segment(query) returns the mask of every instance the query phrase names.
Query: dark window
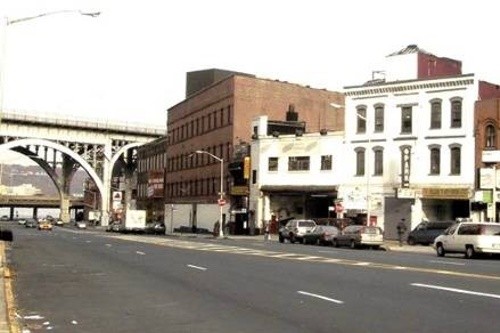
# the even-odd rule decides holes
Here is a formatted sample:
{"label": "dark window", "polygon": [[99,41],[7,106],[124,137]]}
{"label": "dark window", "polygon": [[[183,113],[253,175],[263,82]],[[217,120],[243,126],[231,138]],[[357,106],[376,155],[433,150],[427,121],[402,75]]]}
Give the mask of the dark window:
{"label": "dark window", "polygon": [[228,109],[227,112],[227,122],[228,124],[232,124],[231,111],[231,106],[229,105],[227,109]]}
{"label": "dark window", "polygon": [[494,126],[490,124],[491,125],[487,125],[485,129],[485,147],[488,148],[496,148],[496,132]]}
{"label": "dark window", "polygon": [[268,171],[278,171],[278,158],[276,157],[269,157],[268,162]]}
{"label": "dark window", "polygon": [[257,170],[252,170],[252,184],[256,184],[257,182]]}
{"label": "dark window", "polygon": [[309,156],[297,156],[295,157],[289,157],[288,168],[289,171],[302,171],[309,170]]}
{"label": "dark window", "polygon": [[440,100],[435,100],[431,102],[431,121],[430,128],[433,129],[440,129],[441,127],[442,109],[442,105]]}
{"label": "dark window", "polygon": [[451,105],[451,127],[454,128],[460,128],[462,125],[462,101],[460,100],[452,100]]}
{"label": "dark window", "polygon": [[377,132],[383,132],[384,130],[384,106],[380,105],[376,105],[378,106],[375,106],[375,122],[374,131]]}
{"label": "dark window", "polygon": [[366,114],[367,116],[366,108],[364,107],[358,107],[357,110],[357,133],[366,133]]}
{"label": "dark window", "polygon": [[332,170],[332,155],[324,155],[322,156],[321,157],[321,170]]}
{"label": "dark window", "polygon": [[460,175],[461,171],[461,151],[460,147],[452,147],[450,151],[451,153],[451,168],[450,173],[453,175]]}
{"label": "dark window", "polygon": [[383,175],[383,150],[381,149],[376,149],[374,152],[374,175]]}
{"label": "dark window", "polygon": [[402,107],[401,130],[401,133],[412,133],[412,107],[410,106],[404,106],[406,107]]}
{"label": "dark window", "polygon": [[356,150],[356,176],[361,176],[365,175],[365,150],[363,149],[358,149],[360,150]]}
{"label": "dark window", "polygon": [[440,148],[435,147],[430,149],[430,174],[433,175],[439,175],[440,173]]}

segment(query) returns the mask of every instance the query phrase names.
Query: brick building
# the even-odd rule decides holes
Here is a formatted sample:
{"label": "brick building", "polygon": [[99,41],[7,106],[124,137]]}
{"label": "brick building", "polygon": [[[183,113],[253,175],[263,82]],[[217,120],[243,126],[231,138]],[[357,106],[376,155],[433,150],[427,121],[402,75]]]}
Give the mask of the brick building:
{"label": "brick building", "polygon": [[274,120],[293,120],[305,123],[305,132],[342,130],[344,122],[343,113],[330,104],[341,105],[345,102],[341,93],[275,80],[263,79],[247,74],[211,69],[187,74],[186,99],[168,110],[168,153],[165,182],[165,220],[174,228],[181,226],[194,226],[211,230],[215,222],[219,220],[219,207],[217,202],[219,198],[222,160],[222,174],[224,194],[227,203],[223,208],[223,223],[230,222],[235,218],[231,213],[245,204],[245,193],[232,193],[233,180],[228,170],[228,166],[233,160],[236,147],[249,143],[252,136],[251,123],[256,116],[265,115]]}

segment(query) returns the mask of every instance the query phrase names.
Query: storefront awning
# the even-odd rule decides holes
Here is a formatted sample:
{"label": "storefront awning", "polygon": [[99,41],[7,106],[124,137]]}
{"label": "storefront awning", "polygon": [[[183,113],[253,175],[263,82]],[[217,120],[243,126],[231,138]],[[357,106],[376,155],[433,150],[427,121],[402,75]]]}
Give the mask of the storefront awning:
{"label": "storefront awning", "polygon": [[329,186],[316,185],[310,186],[312,185],[265,185],[261,187],[261,191],[266,192],[278,193],[299,194],[308,194],[312,195],[316,194],[335,195],[337,194],[338,188],[337,186],[327,185]]}

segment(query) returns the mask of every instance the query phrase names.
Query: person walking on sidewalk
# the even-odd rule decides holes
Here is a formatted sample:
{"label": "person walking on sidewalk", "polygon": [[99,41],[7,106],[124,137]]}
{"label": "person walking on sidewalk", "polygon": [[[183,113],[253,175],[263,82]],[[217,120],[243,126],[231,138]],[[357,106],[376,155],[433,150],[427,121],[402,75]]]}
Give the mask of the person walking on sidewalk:
{"label": "person walking on sidewalk", "polygon": [[399,244],[400,248],[403,244],[403,236],[407,230],[405,222],[405,221],[404,217],[397,225],[397,231]]}

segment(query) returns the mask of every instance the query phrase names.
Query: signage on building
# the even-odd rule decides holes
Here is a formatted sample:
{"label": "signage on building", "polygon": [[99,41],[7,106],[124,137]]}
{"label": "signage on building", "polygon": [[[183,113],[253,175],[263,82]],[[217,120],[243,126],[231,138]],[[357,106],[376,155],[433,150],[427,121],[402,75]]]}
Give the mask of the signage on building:
{"label": "signage on building", "polygon": [[406,188],[410,187],[410,165],[411,151],[411,147],[407,146],[406,146],[402,148],[402,168],[401,183],[401,187]]}
{"label": "signage on building", "polygon": [[449,199],[466,200],[470,198],[470,192],[468,188],[422,188],[422,199]]}
{"label": "signage on building", "polygon": [[243,177],[245,179],[249,179],[250,177],[251,162],[250,157],[246,156],[244,159]]}
{"label": "signage on building", "polygon": [[164,170],[152,170],[148,171],[148,180],[147,195],[149,198],[156,197],[161,197],[163,196],[164,184]]}
{"label": "signage on building", "polygon": [[230,190],[230,194],[234,196],[245,196],[249,194],[249,188],[246,186],[232,186]]}
{"label": "signage on building", "polygon": [[485,163],[493,163],[500,162],[500,150],[488,150],[482,152],[482,162]]}
{"label": "signage on building", "polygon": [[120,191],[113,191],[113,195],[112,197],[113,201],[121,202],[122,200],[122,192]]}
{"label": "signage on building", "polygon": [[415,199],[416,193],[415,189],[405,188],[397,188],[396,193],[397,198],[402,199]]}

